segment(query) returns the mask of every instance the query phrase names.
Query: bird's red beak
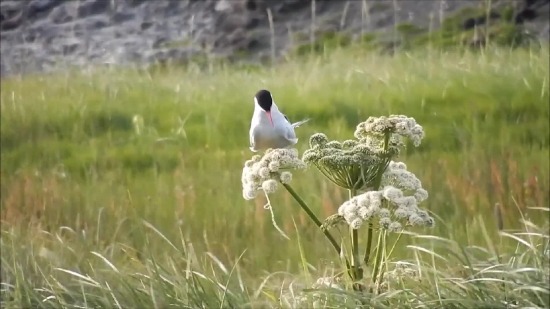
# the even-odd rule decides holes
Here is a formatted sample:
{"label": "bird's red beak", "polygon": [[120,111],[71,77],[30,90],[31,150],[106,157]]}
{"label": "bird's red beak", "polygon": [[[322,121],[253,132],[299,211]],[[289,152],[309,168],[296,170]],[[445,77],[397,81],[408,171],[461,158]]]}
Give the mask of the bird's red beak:
{"label": "bird's red beak", "polygon": [[266,111],[266,113],[270,121],[270,122],[274,128],[274,126],[272,118],[271,113],[270,111]]}

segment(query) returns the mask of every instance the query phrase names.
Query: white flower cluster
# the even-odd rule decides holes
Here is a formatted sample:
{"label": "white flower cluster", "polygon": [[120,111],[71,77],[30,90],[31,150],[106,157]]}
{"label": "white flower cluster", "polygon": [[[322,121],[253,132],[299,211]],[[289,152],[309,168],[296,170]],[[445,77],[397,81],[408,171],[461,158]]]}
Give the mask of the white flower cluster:
{"label": "white flower cluster", "polygon": [[268,149],[263,157],[257,155],[253,156],[251,160],[246,161],[243,170],[241,179],[243,188],[243,195],[244,199],[249,200],[254,199],[259,191],[262,190],[268,194],[275,192],[278,186],[278,181],[284,184],[290,183],[292,179],[292,175],[288,169],[296,169],[305,168],[305,163],[299,159],[297,149]]}
{"label": "white flower cluster", "polygon": [[343,290],[343,287],[342,287],[340,278],[336,277],[321,277],[317,279],[316,283],[311,286],[315,289],[330,288],[341,290]]}
{"label": "white flower cluster", "polygon": [[384,280],[379,286],[380,292],[385,292],[389,290],[391,285],[395,284],[394,288],[398,288],[400,283],[405,280],[420,281],[420,273],[418,267],[414,264],[408,262],[398,261],[395,265],[394,269],[385,273]]}
{"label": "white flower cluster", "polygon": [[404,163],[391,161],[381,181],[384,186],[382,190],[376,191],[370,191],[352,198],[341,205],[338,210],[338,214],[341,215],[352,228],[357,229],[365,222],[372,220],[376,217],[379,227],[394,232],[400,232],[403,228],[403,224],[411,226],[421,225],[430,227],[434,225],[434,220],[426,211],[419,208],[418,204],[427,199],[428,195],[427,191],[421,187],[421,183],[415,175],[407,170]]}
{"label": "white flower cluster", "polygon": [[304,152],[302,159],[307,164],[312,164],[321,171],[324,176],[339,186],[349,189],[359,189],[370,185],[378,173],[378,167],[386,164],[387,159],[380,155],[381,149],[372,149],[367,145],[355,140],[347,140],[342,142],[336,141],[329,141],[326,135],[322,133],[318,133],[311,136],[310,141],[310,148]]}
{"label": "white flower cluster", "polygon": [[428,198],[428,192],[424,189],[422,187],[421,181],[417,178],[415,174],[407,170],[407,167],[405,163],[401,162],[390,161],[387,167],[382,176],[381,183],[382,186],[386,186],[390,185],[402,190],[407,194],[412,194],[418,203],[422,202]]}
{"label": "white flower cluster", "polygon": [[394,133],[410,139],[415,146],[419,146],[424,136],[423,127],[416,123],[416,119],[401,115],[391,115],[388,117],[383,116],[381,117],[369,117],[366,121],[359,124],[358,125],[354,134],[356,138],[361,140],[371,135],[378,136],[383,135],[386,133]]}
{"label": "white flower cluster", "polygon": [[393,270],[394,271],[387,272],[388,276],[394,279],[409,278],[418,278],[419,276],[419,271],[417,265],[416,265],[412,263],[401,261],[397,261]]}
{"label": "white flower cluster", "polygon": [[[280,302],[286,306],[283,307],[294,308],[310,308],[314,309],[319,308],[327,308],[330,293],[323,292],[322,290],[333,289],[344,291],[345,287],[340,277],[333,276],[331,277],[322,277],[317,279],[315,283],[311,286],[313,290],[320,290],[312,293],[311,289],[307,292],[307,287],[300,284],[292,283],[291,284],[288,289],[283,290],[280,296]],[[303,290],[297,294],[294,290]]]}

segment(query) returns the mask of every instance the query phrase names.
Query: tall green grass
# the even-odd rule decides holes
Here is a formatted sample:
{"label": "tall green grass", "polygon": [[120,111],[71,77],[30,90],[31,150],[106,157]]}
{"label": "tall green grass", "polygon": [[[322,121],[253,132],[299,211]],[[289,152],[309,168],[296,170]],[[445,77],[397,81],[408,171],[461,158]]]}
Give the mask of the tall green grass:
{"label": "tall green grass", "polygon": [[[276,221],[292,240],[283,239],[273,228],[262,197],[251,203],[242,199],[240,180],[242,165],[251,155],[248,146],[248,127],[253,108],[252,96],[259,88],[270,88],[279,107],[293,120],[310,117],[313,121],[297,129],[301,151],[310,135],[321,130],[332,139],[351,138],[355,125],[368,117],[396,113],[414,117],[424,128],[427,135],[420,149],[411,147],[404,155],[408,166],[421,180],[431,194],[425,206],[439,216],[435,229],[404,237],[396,250],[398,259],[413,261],[422,271],[422,284],[403,283],[400,288],[377,296],[362,295],[359,300],[384,309],[402,306],[506,308],[505,303],[538,306],[548,305],[547,273],[548,213],[530,208],[549,206],[549,54],[547,49],[488,49],[480,52],[466,51],[444,52],[428,50],[382,56],[348,48],[323,56],[291,60],[272,68],[217,65],[141,70],[100,68],[56,74],[19,77],[1,80],[1,121],[2,305],[8,308],[33,307],[238,307],[301,306],[298,293],[337,265],[322,235],[312,226],[287,193],[280,191],[271,198]],[[335,212],[347,195],[321,178],[313,168],[294,174],[293,186],[322,219]],[[331,291],[320,296],[306,293],[308,304],[328,302],[326,306],[354,305],[355,296]],[[499,234],[499,219],[507,232],[530,232],[515,237]],[[493,214],[498,203],[500,217]],[[436,235],[428,239],[423,233]]]}

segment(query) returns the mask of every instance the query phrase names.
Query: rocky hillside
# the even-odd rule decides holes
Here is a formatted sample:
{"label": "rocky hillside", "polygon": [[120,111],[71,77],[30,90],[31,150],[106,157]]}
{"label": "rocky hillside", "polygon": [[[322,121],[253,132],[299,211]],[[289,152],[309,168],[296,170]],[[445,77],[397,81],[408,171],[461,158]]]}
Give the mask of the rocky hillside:
{"label": "rocky hillside", "polygon": [[[523,31],[528,31],[535,37],[548,39],[550,0],[492,0],[495,10],[486,15],[477,0],[370,0],[366,1],[322,0],[220,0],[82,0],[76,1],[54,0],[2,0],[0,4],[1,46],[1,75],[7,75],[102,64],[139,65],[168,60],[184,61],[195,57],[214,56],[244,59],[250,61],[279,57],[301,45],[316,41],[326,33],[343,35],[351,41],[375,33],[378,41],[395,44],[397,29],[415,29],[435,31],[449,18],[465,12],[467,8],[474,8],[469,15],[453,19],[456,26],[465,31],[485,23],[487,18],[496,20],[505,18]],[[504,5],[509,8],[506,15],[496,9]]]}

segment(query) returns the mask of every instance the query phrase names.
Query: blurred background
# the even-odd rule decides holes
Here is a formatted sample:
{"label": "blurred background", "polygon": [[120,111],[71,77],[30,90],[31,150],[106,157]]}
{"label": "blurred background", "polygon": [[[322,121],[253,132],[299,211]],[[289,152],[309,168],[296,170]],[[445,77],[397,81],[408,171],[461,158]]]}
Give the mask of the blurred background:
{"label": "blurred background", "polygon": [[[549,0],[435,0],[431,1],[383,0],[330,1],[295,0],[268,1],[262,0],[227,0],[215,1],[169,0],[163,1],[125,0],[4,0],[0,7],[2,48],[1,74],[50,70],[59,68],[117,64],[141,65],[167,61],[184,62],[210,57],[219,57],[236,61],[257,63],[308,51],[312,48],[319,49],[325,44],[341,46],[359,41],[378,46],[386,52],[429,41],[437,45],[461,44],[483,45],[487,35],[504,44],[517,43],[526,37],[548,40],[550,31],[549,20]],[[433,34],[442,30],[446,32],[443,36]]]}
{"label": "blurred background", "polygon": [[[270,197],[275,221],[291,239],[284,239],[275,229],[263,195],[252,201],[243,200],[240,179],[243,165],[251,156],[248,133],[256,91],[269,88],[280,109],[293,121],[311,117],[311,121],[296,130],[299,141],[296,147],[302,154],[312,133],[323,132],[331,139],[351,139],[356,125],[371,116],[402,114],[414,117],[427,134],[419,148],[409,145],[399,158],[422,182],[430,197],[421,205],[436,217],[436,228],[414,230],[434,238],[402,237],[391,261],[412,260],[439,273],[412,286],[419,307],[430,307],[445,294],[456,308],[502,308],[496,303],[514,293],[525,308],[543,305],[548,285],[543,252],[547,246],[548,215],[539,209],[549,205],[549,22],[550,0],[444,0],[421,1],[403,0],[325,1],[295,0],[148,1],[140,0],[4,0],[0,2],[1,30],[0,147],[1,273],[0,305],[7,308],[142,307],[244,307],[259,301],[259,307],[291,307],[281,302],[289,289],[310,287],[313,280],[335,269],[339,262],[324,238],[283,188]],[[314,167],[293,173],[292,186],[322,220],[333,214],[347,198],[347,192],[329,183]],[[476,282],[463,282],[464,291],[453,294],[458,285],[447,278],[468,278],[467,273],[478,261],[481,269],[502,261],[501,253],[536,255],[511,259],[500,274],[512,276],[510,285],[479,287]],[[503,237],[501,231],[516,232],[526,229],[532,234],[525,242]],[[405,308],[410,299],[390,296],[384,308]],[[533,294],[513,292],[515,287],[535,286]],[[335,237],[347,237],[346,228],[334,231]],[[435,249],[442,258],[425,255]],[[424,252],[406,245],[425,246]]]}

